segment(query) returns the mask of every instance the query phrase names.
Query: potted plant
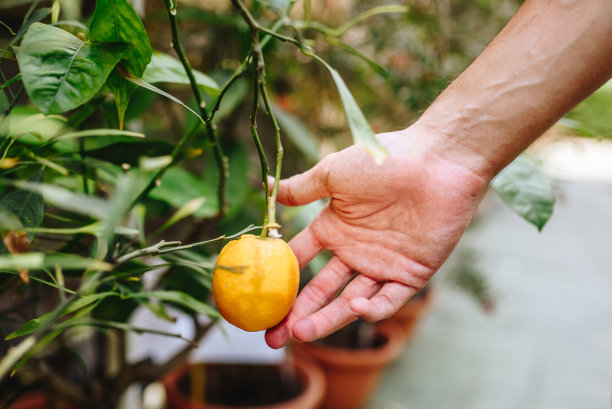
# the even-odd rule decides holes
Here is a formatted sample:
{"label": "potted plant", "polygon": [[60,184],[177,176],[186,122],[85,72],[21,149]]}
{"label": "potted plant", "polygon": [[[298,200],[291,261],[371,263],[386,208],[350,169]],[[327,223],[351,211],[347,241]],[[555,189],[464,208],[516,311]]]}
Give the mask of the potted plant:
{"label": "potted plant", "polygon": [[318,364],[303,356],[289,355],[285,361],[279,364],[195,364],[183,366],[168,375],[164,380],[169,406],[174,409],[219,409],[242,408],[277,409],[317,409],[323,398],[326,386],[324,374]]}
{"label": "potted plant", "polygon": [[365,405],[375,390],[378,382],[386,366],[399,356],[403,350],[404,344],[404,337],[402,328],[391,321],[384,324],[370,324],[357,320],[327,337],[312,343],[292,343],[292,347],[297,355],[305,355],[317,361],[324,370],[327,386],[323,401],[322,408],[332,409],[358,409]]}
{"label": "potted plant", "polygon": [[[275,111],[264,63],[274,48],[283,43],[330,73],[362,141],[376,148],[374,136],[337,71],[317,55],[301,33],[313,31],[338,44],[341,33],[317,24],[309,18],[287,18],[294,1],[271,2],[257,1],[248,6],[241,0],[232,1],[232,10],[179,9],[175,0],[148,5],[144,22],[128,0],[98,0],[94,2],[34,1],[10,11],[2,25],[6,35],[1,47],[0,140],[0,292],[0,322],[3,338],[0,348],[0,403],[6,407],[25,404],[17,399],[33,391],[44,391],[43,400],[51,405],[116,409],[129,386],[154,382],[181,365],[219,316],[210,298],[211,277],[220,244],[255,230],[277,234],[273,189],[261,191],[260,183],[266,184],[269,167],[265,156],[274,153],[276,180],[281,176],[282,147]],[[124,337],[126,331],[153,333],[183,339],[185,346],[161,363],[146,357],[132,362],[126,355]],[[137,308],[147,308],[163,321],[176,319],[168,306],[184,311],[192,320],[192,337],[137,325],[130,320]],[[206,60],[199,51],[202,26],[226,41],[206,48],[215,58]],[[344,32],[367,17],[389,11],[405,11],[405,6],[368,12],[342,28]],[[253,153],[259,161],[255,172],[248,170]],[[261,182],[255,182],[251,174],[261,173]],[[247,133],[253,141],[236,136]],[[272,136],[260,139],[260,131]]]}
{"label": "potted plant", "polygon": [[[28,391],[44,389],[50,403],[69,402],[78,407],[115,409],[130,385],[147,385],[180,365],[219,316],[210,299],[210,281],[219,244],[250,231],[276,229],[274,195],[260,189],[270,171],[266,157],[276,157],[274,176],[281,177],[280,124],[293,143],[286,148],[293,160],[285,162],[291,174],[329,148],[317,144],[296,121],[297,111],[315,119],[317,131],[332,130],[345,145],[349,128],[356,132],[358,142],[377,150],[375,137],[340,75],[325,59],[351,74],[357,84],[370,77],[369,70],[349,69],[358,60],[387,79],[390,73],[341,38],[364,19],[385,12],[407,12],[407,7],[383,5],[348,18],[336,14],[335,28],[313,21],[309,1],[289,15],[295,1],[232,1],[231,8],[178,8],[177,1],[148,2],[144,22],[128,0],[66,1],[34,0],[2,3],[0,60],[0,267],[0,328],[4,339],[0,346],[0,403],[8,407]],[[125,331],[150,332],[185,340],[184,347],[163,362],[127,360],[123,339]],[[137,308],[147,308],[162,320],[174,320],[168,306],[180,309],[192,319],[193,337],[137,326],[129,320]],[[314,85],[322,89],[319,105],[313,98],[293,97],[291,90],[297,83],[311,93]],[[355,59],[341,59],[326,54],[330,45],[349,52]],[[350,112],[345,121],[341,107]]]}

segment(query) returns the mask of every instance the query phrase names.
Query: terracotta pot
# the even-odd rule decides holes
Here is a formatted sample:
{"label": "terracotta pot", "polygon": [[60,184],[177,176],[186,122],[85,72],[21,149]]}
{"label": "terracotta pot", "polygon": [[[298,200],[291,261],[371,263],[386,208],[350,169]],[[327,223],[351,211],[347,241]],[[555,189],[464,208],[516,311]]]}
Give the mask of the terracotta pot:
{"label": "terracotta pot", "polygon": [[363,407],[368,401],[377,384],[386,365],[399,356],[403,349],[403,337],[402,328],[392,323],[382,326],[377,326],[376,335],[379,345],[371,348],[349,349],[327,346],[321,343],[294,343],[293,347],[296,354],[310,356],[320,363],[325,373],[327,386],[322,408],[327,409],[357,409]]}
{"label": "terracotta pot", "polygon": [[392,316],[384,321],[383,324],[387,322],[392,322],[400,326],[402,329],[405,340],[409,339],[415,330],[416,326],[423,314],[427,312],[431,306],[432,302],[432,290],[425,290],[422,295],[411,299]]}
{"label": "terracotta pot", "polygon": [[[8,409],[46,409],[50,407],[50,403],[47,395],[43,392],[33,392],[23,396],[16,400]],[[60,404],[60,408],[65,409],[75,409],[76,407],[69,404],[64,403]],[[0,402],[0,407],[2,406],[2,402]]]}
{"label": "terracotta pot", "polygon": [[233,406],[205,403],[198,401],[192,400],[181,390],[180,383],[189,373],[190,367],[186,365],[171,373],[164,379],[164,383],[166,390],[169,408],[174,409],[231,409],[239,407],[245,409],[315,409],[319,407],[323,398],[325,387],[325,377],[322,370],[316,362],[304,356],[300,356],[291,358],[299,380],[301,385],[301,391],[299,395],[286,401],[269,405],[249,406]]}

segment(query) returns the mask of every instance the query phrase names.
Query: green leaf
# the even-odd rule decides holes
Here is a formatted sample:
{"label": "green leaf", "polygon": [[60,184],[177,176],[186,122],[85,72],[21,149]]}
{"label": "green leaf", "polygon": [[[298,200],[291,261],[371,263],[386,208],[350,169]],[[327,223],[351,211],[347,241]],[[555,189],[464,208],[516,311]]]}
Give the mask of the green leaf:
{"label": "green leaf", "polygon": [[58,266],[66,270],[92,269],[97,270],[108,271],[112,270],[113,266],[99,260],[83,258],[75,255],[63,254],[45,255],[44,253],[30,252],[31,253],[4,255],[0,256],[0,269],[12,271],[27,270],[34,270],[46,268],[51,268]]}
{"label": "green leaf", "polygon": [[[39,227],[42,222],[44,214],[44,202],[42,196],[38,193],[28,190],[18,189],[7,194],[0,199],[0,207],[9,210],[15,214],[25,228]],[[39,171],[29,180],[36,181],[42,181],[43,173]]]}
{"label": "green leaf", "polygon": [[338,90],[342,101],[349,127],[353,136],[354,143],[367,151],[372,156],[376,163],[380,164],[389,154],[387,150],[380,144],[366,119],[339,73],[325,61],[314,54],[306,53],[314,58],[327,68],[331,74]]}
{"label": "green leaf", "polygon": [[153,176],[151,173],[135,169],[125,174],[121,175],[118,179],[115,189],[110,200],[110,204],[107,216],[105,218],[105,229],[102,235],[102,240],[107,240],[111,238],[115,231],[116,227],[120,221],[127,213],[131,208],[134,199],[147,187]]}
{"label": "green leaf", "polygon": [[32,336],[27,338],[17,345],[17,346],[9,348],[6,354],[0,362],[0,379],[3,379],[4,377],[15,364],[29,351],[35,346],[36,342],[36,338]]}
{"label": "green leaf", "polygon": [[[145,27],[130,3],[126,0],[98,0],[90,26],[90,36],[93,43],[123,43],[131,45],[125,53],[120,63],[121,67],[134,76],[140,78],[151,60],[152,52],[150,42]],[[116,68],[108,79],[107,84],[115,96],[120,122],[120,128],[123,124],[123,120],[132,92],[137,88],[123,78]]]}
{"label": "green leaf", "polygon": [[11,210],[4,208],[0,200],[0,231],[20,230],[24,228],[21,222],[17,217]]}
{"label": "green leaf", "polygon": [[[0,92],[0,114],[0,122],[1,122],[6,119],[4,115],[4,112],[9,108],[10,104],[9,100],[4,92]],[[2,130],[0,126],[0,135],[2,135]],[[0,52],[0,58],[2,57],[1,54],[1,49]]]}
{"label": "green leaf", "polygon": [[30,320],[13,332],[7,335],[5,338],[6,341],[23,336],[32,334],[44,323],[50,319],[54,315],[51,313],[47,313],[37,318]]}
{"label": "green leaf", "polygon": [[146,292],[135,293],[128,295],[132,298],[150,298],[162,301],[174,303],[187,308],[190,310],[207,315],[212,318],[215,317],[220,317],[220,314],[213,308],[207,304],[204,303],[185,293],[177,291],[152,291]]}
{"label": "green leaf", "polygon": [[507,206],[526,220],[534,225],[541,230],[551,216],[555,201],[551,186],[547,179],[532,160],[522,154],[496,176],[491,183],[491,187],[496,191]]}
{"label": "green leaf", "polygon": [[110,73],[106,84],[113,94],[117,111],[119,124],[119,129],[123,129],[123,125],[125,120],[125,116],[129,103],[131,95],[137,87],[122,77],[117,67]]}
{"label": "green leaf", "polygon": [[[152,56],[151,61],[144,72],[142,76],[143,81],[153,84],[158,83],[165,83],[182,84],[186,85],[190,84],[189,79],[181,62],[170,55],[159,52],[154,52]],[[193,71],[197,84],[205,90],[210,96],[217,96],[219,92],[219,85],[209,76],[195,69]]]}
{"label": "green leaf", "polygon": [[157,236],[170,227],[181,220],[194,214],[205,202],[207,198],[201,197],[190,200],[182,206],[169,218],[165,221],[163,225],[158,228],[149,238]]}
{"label": "green leaf", "polygon": [[[30,346],[26,350],[25,346],[23,352],[20,361],[16,363],[11,373],[11,377],[33,356],[41,350],[60,334],[61,334],[61,330],[56,330],[49,333],[44,337],[38,341],[32,336],[25,339],[19,346],[26,345]],[[27,342],[30,340],[36,341],[31,344]],[[0,377],[2,374],[0,371]]]}
{"label": "green leaf", "polygon": [[0,85],[0,90],[12,85],[22,80],[22,75],[19,73],[12,78]]}
{"label": "green leaf", "polygon": [[116,136],[126,136],[132,138],[143,138],[146,136],[144,134],[137,132],[113,129],[99,129],[93,129],[75,132],[71,132],[60,135],[52,140],[56,141],[68,139],[82,138],[86,137],[99,136],[103,137]]}
{"label": "green leaf", "polygon": [[384,68],[379,64],[368,57],[353,47],[334,37],[326,36],[325,38],[328,43],[342,49],[350,54],[352,54],[366,63],[377,73],[387,80],[391,79],[391,74]]}
{"label": "green leaf", "polygon": [[31,13],[28,13],[23,24],[18,31],[9,44],[9,46],[15,45],[26,33],[32,24],[37,23],[41,21],[51,14],[51,8],[42,8],[34,10],[30,8]]}
{"label": "green leaf", "polygon": [[317,163],[320,159],[319,151],[320,151],[318,140],[306,126],[295,116],[276,105],[272,105],[272,109],[280,127],[284,133],[300,152],[312,163]]}
{"label": "green leaf", "polygon": [[59,208],[79,214],[86,215],[101,220],[105,219],[109,210],[109,204],[102,199],[91,196],[82,195],[53,185],[33,182],[17,181],[13,183],[19,188],[37,193],[43,196],[44,200]]}
{"label": "green leaf", "polygon": [[8,340],[23,336],[29,335],[35,332],[41,326],[49,323],[50,320],[57,319],[62,316],[75,312],[85,307],[90,307],[81,311],[76,315],[80,317],[87,314],[92,311],[95,306],[90,305],[96,303],[107,297],[116,295],[116,293],[108,292],[103,292],[78,298],[73,302],[58,316],[57,311],[52,311],[42,315],[29,321],[13,332],[5,337],[5,340]]}
{"label": "green leaf", "polygon": [[69,129],[66,124],[67,120],[65,117],[57,115],[46,116],[40,113],[31,113],[38,111],[26,109],[23,107],[15,107],[0,126],[0,135],[5,135],[15,139],[19,138],[21,142],[29,144],[39,144],[44,143],[55,136],[62,133],[69,132]]}
{"label": "green leaf", "polygon": [[593,137],[612,138],[612,81],[611,79],[566,115],[573,122],[563,121],[561,124],[577,131],[585,136]]}
{"label": "green leaf", "polygon": [[15,56],[14,53],[8,50],[2,49],[0,49],[0,59],[4,59],[15,60]]}
{"label": "green leaf", "polygon": [[161,185],[156,187],[149,193],[149,197],[162,201],[174,207],[179,208],[189,201],[202,197],[206,199],[203,205],[193,214],[199,217],[210,217],[216,214],[217,204],[217,198],[215,188],[207,185],[200,179],[182,168],[175,167],[167,170],[161,179]]}
{"label": "green leaf", "polygon": [[124,76],[127,80],[143,88],[147,89],[165,97],[177,103],[182,106],[194,115],[198,120],[204,124],[204,122],[200,115],[179,99],[170,94],[139,78],[133,77],[126,73]]}
{"label": "green leaf", "polygon": [[35,22],[29,29],[16,53],[26,91],[36,106],[43,112],[47,114],[64,112],[75,108],[90,100],[101,88],[113,67],[117,64],[125,48],[124,44],[101,44],[97,45],[84,42],[75,36],[59,28]]}
{"label": "green leaf", "polygon": [[[24,344],[29,345],[28,349],[24,347],[21,351],[22,352],[21,357],[13,369],[11,375],[13,375],[33,356],[39,351],[41,350],[66,329],[76,324],[83,316],[88,315],[95,305],[92,305],[87,308],[83,309],[57,326],[55,329],[47,334],[41,339],[34,343],[28,340],[37,339],[33,336],[27,338],[19,344],[20,346]],[[56,310],[39,317],[39,324],[35,331],[42,327],[53,325],[54,317],[59,318],[63,314]],[[0,378],[3,376],[0,372]]]}

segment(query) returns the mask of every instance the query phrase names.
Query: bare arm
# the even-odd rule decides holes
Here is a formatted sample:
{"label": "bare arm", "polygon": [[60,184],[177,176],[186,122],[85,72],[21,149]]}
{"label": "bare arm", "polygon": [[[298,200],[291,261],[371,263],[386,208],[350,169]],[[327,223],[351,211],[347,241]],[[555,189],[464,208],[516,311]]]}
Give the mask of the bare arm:
{"label": "bare arm", "polygon": [[561,116],[612,76],[612,0],[528,0],[506,27],[470,67],[447,88],[415,124],[403,131],[378,135],[379,139],[393,155],[379,167],[362,149],[354,146],[327,157],[310,170],[280,182],[278,200],[285,205],[302,205],[327,196],[332,199],[313,222],[289,242],[302,268],[324,249],[332,250],[334,257],[300,293],[292,310],[282,323],[267,332],[266,339],[271,347],[281,347],[292,337],[306,342],[321,338],[357,318],[374,321],[390,316],[427,282],[443,263],[460,239],[491,179]]}
{"label": "bare arm", "polygon": [[429,134],[440,136],[442,143],[437,149],[466,167],[490,179],[569,110],[594,91],[612,76],[612,0],[528,0],[488,47],[437,99],[418,121],[417,126],[423,126]]}

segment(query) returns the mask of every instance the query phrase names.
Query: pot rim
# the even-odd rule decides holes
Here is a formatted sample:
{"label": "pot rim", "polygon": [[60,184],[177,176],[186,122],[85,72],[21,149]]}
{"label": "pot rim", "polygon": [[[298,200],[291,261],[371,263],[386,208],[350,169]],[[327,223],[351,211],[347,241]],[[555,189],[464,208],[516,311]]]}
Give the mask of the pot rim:
{"label": "pot rim", "polygon": [[188,409],[276,409],[307,408],[317,408],[320,404],[324,396],[325,388],[325,376],[322,370],[318,364],[308,357],[291,355],[289,358],[291,364],[295,365],[296,370],[302,386],[302,390],[299,395],[286,401],[268,405],[250,406],[237,406],[215,405],[193,401],[181,393],[178,386],[178,382],[181,378],[188,370],[190,365],[186,364],[180,367],[166,376],[163,381],[169,400],[171,395],[174,402],[178,407]]}
{"label": "pot rim", "polygon": [[298,354],[309,354],[319,361],[328,365],[338,365],[347,366],[355,368],[382,365],[386,364],[392,361],[400,355],[404,345],[402,331],[400,327],[396,324],[391,322],[385,322],[376,326],[376,334],[384,337],[384,342],[380,347],[363,349],[346,349],[338,347],[330,346],[319,343],[309,343],[295,342],[292,344]]}

